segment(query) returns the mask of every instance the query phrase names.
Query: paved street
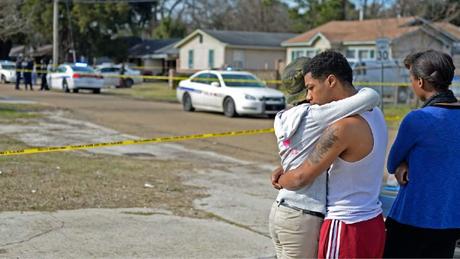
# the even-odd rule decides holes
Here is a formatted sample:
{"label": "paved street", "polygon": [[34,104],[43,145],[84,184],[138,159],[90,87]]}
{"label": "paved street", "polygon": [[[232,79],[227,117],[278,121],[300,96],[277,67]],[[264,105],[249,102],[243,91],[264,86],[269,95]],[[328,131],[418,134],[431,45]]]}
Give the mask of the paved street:
{"label": "paved street", "polygon": [[[54,91],[43,92],[37,91],[15,91],[12,84],[0,85],[0,96],[30,100],[72,110],[76,118],[89,121],[124,133],[146,138],[154,137],[231,131],[238,130],[268,128],[273,126],[273,120],[264,117],[260,118],[249,117],[235,118],[228,118],[219,113],[201,112],[184,113],[179,103],[149,102],[105,94],[95,95],[88,92],[76,93],[66,93]],[[256,162],[276,164],[278,160],[276,144],[273,134],[260,134],[262,135],[220,138],[182,142],[181,144],[195,149],[203,149],[220,153],[250,161]]]}

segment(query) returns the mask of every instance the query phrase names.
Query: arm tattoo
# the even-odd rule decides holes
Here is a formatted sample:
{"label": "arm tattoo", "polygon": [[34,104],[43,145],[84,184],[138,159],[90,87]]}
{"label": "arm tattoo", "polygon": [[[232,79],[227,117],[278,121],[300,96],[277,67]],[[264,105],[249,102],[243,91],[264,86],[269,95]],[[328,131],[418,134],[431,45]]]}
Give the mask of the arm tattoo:
{"label": "arm tattoo", "polygon": [[334,127],[328,127],[321,137],[317,143],[313,152],[309,155],[307,159],[310,164],[318,164],[321,160],[323,157],[339,138],[336,135],[337,129]]}

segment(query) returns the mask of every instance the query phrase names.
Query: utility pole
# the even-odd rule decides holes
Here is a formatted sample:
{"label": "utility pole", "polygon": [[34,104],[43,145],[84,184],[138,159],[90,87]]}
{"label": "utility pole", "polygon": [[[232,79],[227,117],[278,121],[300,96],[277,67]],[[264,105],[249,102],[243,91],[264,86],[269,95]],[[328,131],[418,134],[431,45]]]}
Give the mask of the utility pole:
{"label": "utility pole", "polygon": [[59,31],[58,20],[58,1],[60,0],[54,0],[53,7],[53,68],[56,68],[58,64],[59,54],[59,46],[58,44],[59,40],[58,36]]}

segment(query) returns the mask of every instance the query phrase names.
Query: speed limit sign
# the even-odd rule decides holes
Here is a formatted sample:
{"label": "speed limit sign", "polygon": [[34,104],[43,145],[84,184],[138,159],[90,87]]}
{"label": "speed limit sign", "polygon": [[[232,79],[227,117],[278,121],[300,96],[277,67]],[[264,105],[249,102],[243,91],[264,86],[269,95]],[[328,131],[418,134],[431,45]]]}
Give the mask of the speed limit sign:
{"label": "speed limit sign", "polygon": [[376,40],[376,59],[380,61],[384,61],[390,59],[390,40],[387,38],[380,38]]}

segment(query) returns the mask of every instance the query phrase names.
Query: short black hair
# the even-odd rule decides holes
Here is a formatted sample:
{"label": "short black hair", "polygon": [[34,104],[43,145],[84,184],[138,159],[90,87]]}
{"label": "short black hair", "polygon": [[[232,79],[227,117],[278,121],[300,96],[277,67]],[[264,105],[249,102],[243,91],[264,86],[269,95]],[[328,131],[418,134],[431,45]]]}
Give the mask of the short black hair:
{"label": "short black hair", "polygon": [[349,83],[349,85],[352,85],[353,77],[353,73],[352,69],[350,65],[344,56],[340,53],[336,51],[331,50],[327,50],[320,53],[311,59],[304,67],[303,71],[304,75],[311,72],[313,78],[318,79],[323,79],[332,74],[340,80],[345,83]]}
{"label": "short black hair", "polygon": [[447,54],[439,51],[433,50],[426,50],[428,51],[417,52],[409,55],[405,58],[404,63],[407,69],[409,69],[411,74],[417,78],[420,78],[428,82],[435,90],[440,91],[444,91],[448,89],[452,81],[454,76],[455,68],[451,57]]}

